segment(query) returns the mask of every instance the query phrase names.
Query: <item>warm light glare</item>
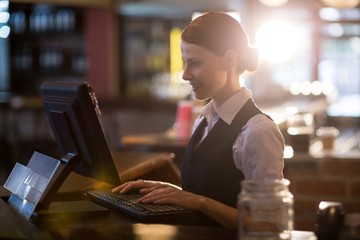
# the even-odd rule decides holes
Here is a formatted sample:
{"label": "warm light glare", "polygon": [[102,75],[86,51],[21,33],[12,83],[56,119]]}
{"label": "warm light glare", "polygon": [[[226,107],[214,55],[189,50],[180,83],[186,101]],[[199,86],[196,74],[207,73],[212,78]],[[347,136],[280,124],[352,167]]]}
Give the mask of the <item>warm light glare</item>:
{"label": "warm light glare", "polygon": [[301,87],[301,91],[302,95],[310,95],[311,93],[311,83],[308,81],[304,81],[303,83],[302,81]]}
{"label": "warm light glare", "polygon": [[285,61],[289,59],[293,54],[296,48],[300,48],[296,44],[301,43],[300,38],[294,28],[289,24],[285,22],[277,21],[272,21],[264,24],[258,31],[256,35],[256,45],[260,52],[261,56],[271,62],[276,63],[280,63]]}
{"label": "warm light glare", "polygon": [[360,0],[322,0],[323,3],[328,6],[336,8],[353,8],[360,4]]}
{"label": "warm light glare", "polygon": [[205,13],[199,12],[194,12],[192,15],[192,20],[194,20],[204,14]]}
{"label": "warm light glare", "polygon": [[322,85],[320,81],[313,81],[311,84],[311,93],[314,95],[321,95],[322,93]]}
{"label": "warm light glare", "polygon": [[333,89],[332,90],[331,85],[325,84],[317,80],[311,82],[307,81],[301,82],[294,82],[289,86],[289,90],[292,95],[301,95],[299,94],[306,95],[312,95],[317,96],[322,94],[327,95],[331,93]]}
{"label": "warm light glare", "polygon": [[174,238],[177,234],[177,227],[168,225],[161,225],[157,226],[156,231],[148,225],[140,224],[133,224],[132,226],[132,230],[138,237],[136,238],[140,240],[149,239],[157,239],[155,238],[164,239],[174,239]]}
{"label": "warm light glare", "polygon": [[292,82],[290,86],[289,85],[289,90],[292,95],[299,95],[301,92],[301,84],[297,82]]}
{"label": "warm light glare", "polygon": [[6,26],[2,26],[0,29],[0,38],[7,38],[9,36],[10,32],[10,27],[5,25]]}
{"label": "warm light glare", "polygon": [[267,6],[273,7],[277,7],[283,5],[289,1],[287,0],[259,0],[261,3]]}
{"label": "warm light glare", "polygon": [[321,201],[319,205],[319,209],[321,210],[325,210],[323,209],[334,206],[342,206],[342,204],[338,202],[328,201]]}
{"label": "warm light glare", "polygon": [[286,160],[287,159],[292,158],[294,155],[294,151],[292,147],[290,146],[285,146],[283,156]]}
{"label": "warm light glare", "polygon": [[286,113],[292,115],[298,113],[299,109],[298,111],[298,108],[294,107],[287,107],[286,109]]}

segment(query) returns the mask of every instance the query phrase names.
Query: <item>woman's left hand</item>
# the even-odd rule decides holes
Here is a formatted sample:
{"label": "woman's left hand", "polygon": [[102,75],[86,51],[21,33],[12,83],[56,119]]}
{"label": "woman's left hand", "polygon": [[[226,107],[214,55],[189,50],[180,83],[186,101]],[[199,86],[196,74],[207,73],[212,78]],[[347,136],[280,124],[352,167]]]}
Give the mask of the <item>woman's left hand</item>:
{"label": "woman's left hand", "polygon": [[141,189],[140,191],[144,196],[137,201],[143,203],[166,204],[173,204],[181,206],[189,209],[196,210],[200,208],[202,197],[198,195],[169,186],[165,187],[159,188],[154,187],[146,188]]}

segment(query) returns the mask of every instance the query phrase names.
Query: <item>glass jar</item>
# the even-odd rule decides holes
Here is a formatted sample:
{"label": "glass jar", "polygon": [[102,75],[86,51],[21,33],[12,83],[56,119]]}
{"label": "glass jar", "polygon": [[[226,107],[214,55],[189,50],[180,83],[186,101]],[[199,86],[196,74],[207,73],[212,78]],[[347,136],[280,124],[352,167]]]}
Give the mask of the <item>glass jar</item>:
{"label": "glass jar", "polygon": [[293,208],[293,196],[289,190],[290,181],[286,179],[277,180],[244,180],[241,184],[242,189],[238,197],[238,207],[239,215],[238,224],[239,239],[244,240],[273,240],[277,239],[282,240],[287,239],[291,240],[291,232],[293,229],[294,222],[293,217],[294,213]]}

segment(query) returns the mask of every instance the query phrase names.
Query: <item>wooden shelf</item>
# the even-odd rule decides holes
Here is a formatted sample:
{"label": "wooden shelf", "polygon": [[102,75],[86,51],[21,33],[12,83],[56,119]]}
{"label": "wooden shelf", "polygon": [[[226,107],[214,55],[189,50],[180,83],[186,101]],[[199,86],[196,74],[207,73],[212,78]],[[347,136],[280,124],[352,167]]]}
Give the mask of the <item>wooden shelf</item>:
{"label": "wooden shelf", "polygon": [[11,67],[10,71],[11,91],[18,95],[40,95],[40,85],[44,81],[71,79],[82,80],[85,78],[87,67],[85,34],[84,31],[84,10],[80,8],[53,5],[41,4],[17,1],[13,1],[10,5],[9,10],[11,16],[9,24],[14,30],[10,35],[10,55]]}
{"label": "wooden shelf", "polygon": [[10,2],[15,3],[34,3],[32,4],[41,3],[46,3],[59,5],[66,6],[73,6],[86,7],[90,7],[107,8],[113,5],[113,1],[109,0],[48,0],[44,1],[40,0],[13,0]]}

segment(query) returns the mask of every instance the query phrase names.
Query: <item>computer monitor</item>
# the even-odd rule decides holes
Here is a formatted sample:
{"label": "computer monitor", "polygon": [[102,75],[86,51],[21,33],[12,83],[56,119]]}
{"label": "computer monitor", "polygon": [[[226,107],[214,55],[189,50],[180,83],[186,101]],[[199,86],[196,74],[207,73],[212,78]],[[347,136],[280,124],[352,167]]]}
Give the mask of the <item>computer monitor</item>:
{"label": "computer monitor", "polygon": [[78,165],[72,170],[82,175],[91,177],[116,186],[120,184],[120,179],[109,148],[99,119],[100,111],[95,94],[92,89],[89,83],[76,81],[51,81],[42,83],[41,91],[44,98],[43,102],[44,108],[56,140],[58,147],[62,154],[72,154],[79,158]]}

